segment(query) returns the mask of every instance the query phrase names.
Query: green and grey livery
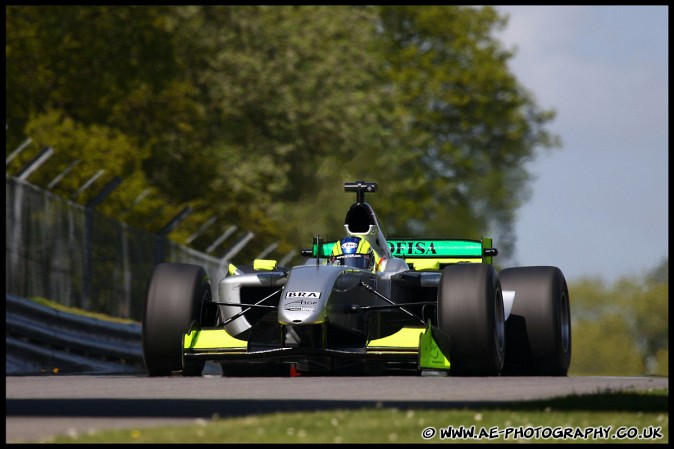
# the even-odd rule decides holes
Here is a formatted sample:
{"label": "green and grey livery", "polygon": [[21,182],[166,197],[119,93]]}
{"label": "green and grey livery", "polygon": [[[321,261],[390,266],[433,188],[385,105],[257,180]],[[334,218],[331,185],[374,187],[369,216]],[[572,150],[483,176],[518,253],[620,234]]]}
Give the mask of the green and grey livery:
{"label": "green and grey livery", "polygon": [[218,281],[214,298],[204,268],[187,264],[159,264],[151,276],[143,325],[143,347],[146,367],[149,375],[199,375],[206,361],[220,363],[224,375],[308,373],[378,373],[401,371],[445,373],[455,376],[493,376],[507,374],[540,375],[567,375],[571,353],[569,297],[564,276],[558,268],[549,266],[508,268],[497,273],[492,260],[498,253],[490,239],[386,239],[371,205],[365,202],[365,194],[377,192],[377,183],[358,181],[344,184],[345,192],[356,192],[356,201],[347,212],[344,225],[346,235],[364,238],[376,252],[377,266],[372,270],[330,264],[330,255],[335,242],[314,237],[313,246],[301,252],[306,258],[305,263],[290,268],[278,267],[274,260],[257,260],[250,266],[231,266],[228,275]]}

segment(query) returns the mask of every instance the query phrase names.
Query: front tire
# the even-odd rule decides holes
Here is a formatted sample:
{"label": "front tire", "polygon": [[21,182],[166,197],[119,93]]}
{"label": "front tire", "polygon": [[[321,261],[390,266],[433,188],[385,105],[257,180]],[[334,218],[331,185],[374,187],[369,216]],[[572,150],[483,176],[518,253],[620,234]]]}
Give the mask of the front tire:
{"label": "front tire", "polygon": [[208,305],[211,301],[211,288],[208,276],[204,268],[194,265],[178,263],[163,263],[155,266],[148,285],[147,296],[142,325],[142,342],[145,367],[150,376],[166,376],[175,371],[182,371],[183,376],[195,376],[200,375],[205,365],[204,361],[183,362],[183,337],[194,323],[199,326],[214,324],[204,322],[211,313],[207,313]]}
{"label": "front tire", "polygon": [[506,337],[508,344],[504,369],[504,374],[514,375],[567,376],[571,358],[571,328],[569,294],[565,278],[560,269],[548,266],[506,268],[499,273],[503,290],[515,290],[515,297],[510,315],[506,323]]}
{"label": "front tire", "polygon": [[503,365],[505,354],[504,308],[499,278],[493,266],[486,264],[457,264],[448,266],[443,269],[438,292],[438,328],[449,336],[450,348],[449,352],[450,368],[452,374],[468,376],[498,376]]}

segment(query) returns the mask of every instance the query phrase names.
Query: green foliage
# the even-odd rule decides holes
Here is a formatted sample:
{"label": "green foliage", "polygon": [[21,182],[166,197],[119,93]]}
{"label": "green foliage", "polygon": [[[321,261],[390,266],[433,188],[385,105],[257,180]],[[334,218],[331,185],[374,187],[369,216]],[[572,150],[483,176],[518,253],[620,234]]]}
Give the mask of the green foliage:
{"label": "green foliage", "polygon": [[543,125],[554,117],[554,112],[539,110],[528,93],[508,70],[506,63],[511,56],[491,34],[506,25],[493,8],[467,8],[447,6],[400,6],[382,8],[383,38],[387,46],[388,76],[399,95],[400,139],[395,161],[387,166],[401,182],[393,186],[396,200],[389,203],[388,223],[393,223],[396,234],[417,235],[421,234],[479,237],[495,231],[499,246],[506,256],[515,244],[512,227],[515,211],[528,196],[527,183],[530,177],[523,164],[532,159],[536,146],[551,147],[558,145],[557,139],[544,130]]}
{"label": "green foliage", "polygon": [[[505,258],[516,242],[512,230],[515,212],[526,198],[529,175],[523,165],[534,157],[537,148],[554,148],[559,142],[544,129],[555,113],[540,108],[509,71],[506,63],[511,56],[492,35],[506,23],[491,7],[432,6],[418,7],[376,6],[90,6],[7,6],[6,76],[8,149],[41,128],[40,144],[53,146],[60,159],[51,168],[57,170],[87,151],[86,160],[58,186],[64,194],[83,184],[93,170],[103,169],[125,180],[100,210],[113,216],[123,216],[153,233],[187,204],[196,212],[170,236],[181,243],[211,216],[219,216],[218,224],[203,233],[202,241],[212,241],[232,224],[257,236],[239,255],[245,260],[277,240],[279,256],[306,245],[315,233],[337,237],[351,198],[341,192],[342,183],[359,179],[380,181],[381,191],[372,200],[390,235],[399,237],[432,236],[478,237],[494,233]],[[30,181],[42,185],[52,173],[45,172]],[[79,134],[59,138],[70,127]],[[151,194],[134,203],[148,188]],[[126,141],[127,151],[117,148]]]}
{"label": "green foliage", "polygon": [[[30,180],[39,185],[46,185],[65,169],[74,161],[79,161],[77,167],[78,176],[64,176],[60,182],[54,186],[54,192],[64,196],[69,196],[77,192],[81,179],[88,179],[101,169],[105,170],[106,179],[112,177],[134,172],[140,168],[140,161],[143,157],[144,150],[136,146],[128,136],[113,128],[98,124],[85,125],[72,119],[59,110],[47,110],[46,112],[31,118],[26,126],[26,133],[31,136],[36,147],[52,146],[56,155],[40,170],[35,171]],[[17,160],[17,164],[24,163],[30,154],[22,154]]]}
{"label": "green foliage", "polygon": [[653,283],[668,283],[668,258],[664,258],[658,265],[647,274],[646,278],[648,282]]}
{"label": "green foliage", "polygon": [[[83,202],[118,175],[123,181],[99,210],[113,217],[121,217],[137,197],[148,189],[153,193],[140,203],[130,221],[151,232],[158,230],[180,209],[182,203],[196,201],[204,183],[196,181],[207,174],[209,165],[176,150],[192,137],[186,132],[196,127],[198,104],[189,100],[193,90],[180,79],[181,72],[173,56],[173,38],[166,30],[165,24],[172,8],[129,6],[7,6],[6,83],[7,102],[8,148],[15,146],[19,129],[41,146],[51,146],[56,154],[30,178],[31,182],[43,186],[70,164],[79,161],[69,174],[53,189],[57,193],[69,196],[101,169],[106,172],[77,200]],[[180,188],[169,189],[160,183],[162,171],[152,170],[154,164],[173,167],[171,178],[181,178]],[[32,154],[25,152],[12,163],[18,168]],[[171,162],[181,158],[189,162],[182,165]]]}
{"label": "green foliage", "polygon": [[639,279],[625,278],[619,279],[615,284],[608,286],[600,279],[582,279],[570,285],[573,339],[574,343],[571,370],[571,374],[594,375],[668,375],[668,277],[665,272],[669,259],[665,259],[649,274]]}
{"label": "green foliage", "polygon": [[[118,176],[123,181],[100,206],[98,211],[112,217],[117,217],[137,226],[150,230],[158,229],[166,222],[176,206],[166,207],[167,200],[155,197],[148,198],[132,215],[128,215],[129,209],[140,192],[149,186],[140,165],[148,154],[147,149],[139,146],[126,134],[114,128],[96,124],[86,125],[73,119],[60,110],[49,110],[32,118],[26,125],[26,133],[32,137],[31,146],[17,157],[8,168],[18,170],[26,164],[44,147],[51,147],[55,152],[41,167],[30,175],[29,181],[37,185],[50,186],[54,193],[81,203],[89,201]],[[96,178],[94,183],[86,188],[86,181]]]}
{"label": "green foliage", "polygon": [[142,85],[149,84],[156,89],[169,82],[177,69],[171,54],[172,39],[162,28],[162,20],[168,12],[166,7],[116,6],[22,6],[6,6],[7,41],[6,47],[7,77],[6,81],[7,107],[10,127],[24,123],[28,116],[45,108],[63,109],[77,121],[104,123],[109,117],[110,111]]}
{"label": "green foliage", "polygon": [[645,374],[645,365],[632,334],[626,330],[626,321],[617,315],[608,315],[597,320],[590,322],[580,320],[572,322],[573,344],[574,342],[570,375],[598,375],[613,376],[622,375],[633,376]]}
{"label": "green foliage", "polygon": [[[323,229],[306,229],[305,222],[323,221],[327,207],[317,207],[316,193],[329,189],[333,198],[343,182],[336,169],[341,162],[351,160],[364,149],[373,147],[384,125],[379,120],[383,97],[377,55],[371,42],[375,23],[373,13],[363,8],[314,6],[247,7],[187,7],[179,9],[175,29],[181,43],[180,56],[191,65],[204,68],[191,78],[204,94],[211,119],[207,129],[211,134],[211,145],[216,146],[214,163],[217,173],[211,184],[212,200],[219,215],[259,235],[290,242],[297,247],[310,241],[311,235]],[[338,221],[342,220],[345,209],[341,208]]]}
{"label": "green foliage", "polygon": [[659,363],[659,354],[668,351],[668,284],[645,285],[640,293],[629,299],[629,304],[625,304],[625,308],[631,311],[628,327],[646,360],[648,372],[657,371],[663,372],[660,367],[651,367],[651,365]]}

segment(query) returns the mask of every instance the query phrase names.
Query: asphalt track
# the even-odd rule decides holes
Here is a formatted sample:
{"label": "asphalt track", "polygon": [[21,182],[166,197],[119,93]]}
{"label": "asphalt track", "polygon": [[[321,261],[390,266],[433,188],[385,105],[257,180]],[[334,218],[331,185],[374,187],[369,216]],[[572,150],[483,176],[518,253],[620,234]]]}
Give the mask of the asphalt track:
{"label": "asphalt track", "polygon": [[152,378],[142,375],[70,375],[14,376],[6,377],[6,443],[37,442],[47,436],[61,434],[84,434],[90,431],[111,428],[133,428],[170,424],[190,424],[197,420],[283,411],[300,411],[380,407],[413,408],[457,408],[480,405],[495,405],[500,402],[545,399],[552,397],[610,391],[629,391],[668,388],[668,378],[656,377],[503,377],[477,378],[414,376],[356,377],[223,377],[205,372],[204,376],[193,378],[174,377]]}

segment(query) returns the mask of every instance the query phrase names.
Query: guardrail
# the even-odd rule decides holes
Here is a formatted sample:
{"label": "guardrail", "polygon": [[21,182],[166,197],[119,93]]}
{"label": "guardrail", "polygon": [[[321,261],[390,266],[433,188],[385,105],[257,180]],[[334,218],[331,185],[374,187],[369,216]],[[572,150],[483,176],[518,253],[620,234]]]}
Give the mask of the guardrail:
{"label": "guardrail", "polygon": [[141,325],[137,323],[120,323],[76,315],[40,305],[26,299],[6,294],[6,374],[11,375],[46,373],[142,373],[144,369],[141,341]]}

